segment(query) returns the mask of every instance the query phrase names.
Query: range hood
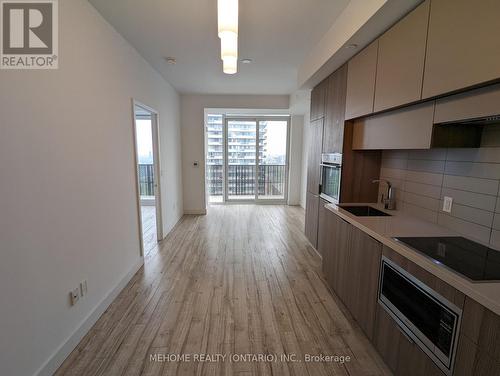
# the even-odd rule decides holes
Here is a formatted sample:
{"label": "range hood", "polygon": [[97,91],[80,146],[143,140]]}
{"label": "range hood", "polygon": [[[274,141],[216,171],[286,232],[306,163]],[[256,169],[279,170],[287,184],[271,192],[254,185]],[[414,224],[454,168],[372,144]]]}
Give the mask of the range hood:
{"label": "range hood", "polygon": [[500,115],[496,115],[477,118],[460,120],[455,120],[447,122],[439,123],[434,124],[431,144],[433,148],[480,148],[485,127],[500,125]]}
{"label": "range hood", "polygon": [[471,119],[459,120],[452,121],[436,124],[435,125],[443,126],[444,125],[469,125],[473,126],[480,125],[490,125],[495,124],[500,125],[500,115],[496,115],[494,116],[490,116]]}

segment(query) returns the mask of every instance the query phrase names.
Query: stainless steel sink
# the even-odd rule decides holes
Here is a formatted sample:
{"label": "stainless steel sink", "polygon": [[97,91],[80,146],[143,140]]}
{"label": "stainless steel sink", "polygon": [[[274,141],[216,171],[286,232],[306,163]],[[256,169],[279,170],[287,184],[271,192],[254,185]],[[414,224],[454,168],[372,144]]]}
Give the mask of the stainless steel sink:
{"label": "stainless steel sink", "polygon": [[391,215],[377,209],[370,206],[339,206],[343,209],[347,211],[356,216],[391,216]]}

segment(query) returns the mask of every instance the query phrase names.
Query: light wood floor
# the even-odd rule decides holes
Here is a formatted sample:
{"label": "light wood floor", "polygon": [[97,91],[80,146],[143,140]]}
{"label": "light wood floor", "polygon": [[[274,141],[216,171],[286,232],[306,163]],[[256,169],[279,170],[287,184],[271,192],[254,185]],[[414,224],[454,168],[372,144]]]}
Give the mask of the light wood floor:
{"label": "light wood floor", "polygon": [[144,248],[144,255],[146,259],[151,256],[159,250],[159,245],[157,241],[156,216],[156,206],[141,206],[142,218],[142,228]]}
{"label": "light wood floor", "polygon": [[[285,375],[351,375],[385,375],[390,373],[360,330],[344,312],[343,308],[330,293],[322,277],[320,260],[303,235],[304,211],[298,207],[239,205],[210,207],[208,216],[186,216],[160,245],[158,252],[148,252],[144,265],[60,368],[57,375]],[[342,364],[327,362],[172,362],[150,362],[150,354],[169,354],[295,354],[300,361],[305,354],[317,354],[350,356],[352,361]]]}

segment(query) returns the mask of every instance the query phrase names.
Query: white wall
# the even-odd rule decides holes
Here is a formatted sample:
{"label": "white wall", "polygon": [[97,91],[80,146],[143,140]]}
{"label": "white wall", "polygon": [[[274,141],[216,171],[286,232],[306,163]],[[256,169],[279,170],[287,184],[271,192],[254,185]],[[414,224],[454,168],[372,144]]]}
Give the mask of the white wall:
{"label": "white wall", "polygon": [[301,183],[300,206],[304,208],[306,207],[307,183],[307,172],[308,152],[308,148],[310,137],[310,116],[309,110],[304,116],[303,142],[302,145],[302,168]]}
{"label": "white wall", "polygon": [[301,169],[299,187],[300,185],[300,197],[299,202],[301,207],[305,208],[307,188],[307,166],[309,134],[310,126],[309,128],[310,120],[310,90],[300,90],[290,95],[290,110],[293,115],[303,117],[303,124],[301,150]]}
{"label": "white wall", "polygon": [[290,129],[291,129],[289,154],[289,176],[288,199],[288,205],[300,205],[301,197],[302,160],[303,137],[304,115],[293,115],[291,118],[291,124]]}
{"label": "white wall", "polygon": [[[162,178],[165,234],[182,215],[182,192],[180,162],[179,98],[174,89],[138,55],[136,51],[102,19],[86,0],[60,0],[60,69],[53,71],[0,71],[0,334],[0,375],[33,375],[40,369],[42,374],[50,374],[82,333],[71,336],[83,323],[85,329],[96,318],[116,290],[140,265],[136,195],[134,181],[133,138],[131,97],[159,110],[163,172]],[[72,308],[69,304],[69,291],[84,279],[88,280],[88,295]],[[95,315],[86,320],[96,308]]]}
{"label": "white wall", "polygon": [[[303,62],[298,71],[298,81],[299,87],[313,87],[341,66],[368,44],[421,3],[423,0],[351,0],[337,18],[331,27],[316,45],[312,47],[310,52]],[[344,48],[351,44],[356,44],[358,48]]]}
{"label": "white wall", "polygon": [[[243,109],[289,109],[289,95],[210,95],[187,94],[181,96],[182,149],[184,214],[202,214],[206,212],[204,172],[205,168],[204,162],[205,158],[204,149],[204,108],[223,108],[228,109],[232,108]],[[199,162],[198,168],[192,165],[195,161]]]}

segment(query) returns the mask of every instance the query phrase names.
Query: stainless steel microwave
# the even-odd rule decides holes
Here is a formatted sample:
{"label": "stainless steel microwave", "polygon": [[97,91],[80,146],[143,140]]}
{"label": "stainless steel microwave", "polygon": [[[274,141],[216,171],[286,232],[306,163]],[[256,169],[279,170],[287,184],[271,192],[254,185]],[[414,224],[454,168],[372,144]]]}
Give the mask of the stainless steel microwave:
{"label": "stainless steel microwave", "polygon": [[342,167],[342,154],[338,153],[330,153],[326,154],[322,154],[321,162],[320,166],[321,170],[320,197],[330,202],[335,203],[339,203],[340,193],[341,167]]}
{"label": "stainless steel microwave", "polygon": [[378,301],[394,320],[405,335],[422,349],[446,375],[452,375],[456,349],[458,340],[461,320],[462,310],[383,255],[380,276]]}

